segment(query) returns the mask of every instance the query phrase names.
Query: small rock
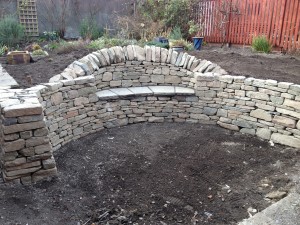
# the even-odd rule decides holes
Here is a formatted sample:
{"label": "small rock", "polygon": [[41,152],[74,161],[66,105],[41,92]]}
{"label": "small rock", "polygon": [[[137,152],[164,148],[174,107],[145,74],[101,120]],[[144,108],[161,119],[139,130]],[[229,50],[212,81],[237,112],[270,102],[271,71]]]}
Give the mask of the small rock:
{"label": "small rock", "polygon": [[284,198],[287,194],[287,192],[283,191],[275,191],[268,193],[266,196],[266,198],[272,199],[276,199],[278,200]]}

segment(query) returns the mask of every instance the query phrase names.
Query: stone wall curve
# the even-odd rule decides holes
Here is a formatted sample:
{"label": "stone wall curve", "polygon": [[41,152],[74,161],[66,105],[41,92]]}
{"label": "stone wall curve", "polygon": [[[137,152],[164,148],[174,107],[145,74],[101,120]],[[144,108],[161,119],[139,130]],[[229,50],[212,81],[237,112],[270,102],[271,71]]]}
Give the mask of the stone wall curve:
{"label": "stone wall curve", "polygon": [[[61,73],[51,78],[49,83],[22,90],[5,89],[0,91],[1,119],[1,160],[3,176],[6,181],[20,181],[24,184],[34,182],[56,174],[57,170],[52,152],[70,141],[100,130],[107,128],[142,122],[183,122],[216,124],[227,129],[238,131],[292,147],[300,148],[300,85],[272,80],[265,80],[227,75],[225,71],[217,65],[206,60],[201,60],[187,54],[154,47],[142,47],[129,45],[124,47],[114,47],[94,52],[71,64]],[[158,94],[121,96],[106,99],[99,97],[98,92],[118,88],[124,90],[133,87],[144,87],[147,86],[171,86],[188,88],[195,91],[192,95],[162,93]]]}

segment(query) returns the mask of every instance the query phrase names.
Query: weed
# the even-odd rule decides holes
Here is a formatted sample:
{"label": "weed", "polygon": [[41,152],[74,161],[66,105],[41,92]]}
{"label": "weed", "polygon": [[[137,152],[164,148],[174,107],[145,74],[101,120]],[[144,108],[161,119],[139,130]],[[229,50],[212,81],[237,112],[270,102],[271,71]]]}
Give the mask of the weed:
{"label": "weed", "polygon": [[272,48],[272,46],[265,36],[256,36],[258,37],[254,37],[252,43],[252,47],[255,51],[259,52],[270,53]]}
{"label": "weed", "polygon": [[96,39],[102,36],[104,32],[102,28],[99,28],[95,20],[87,19],[83,19],[80,24],[80,29],[79,27],[81,37],[85,39],[95,40]]}
{"label": "weed", "polygon": [[6,45],[10,47],[14,46],[20,42],[24,36],[24,28],[23,26],[19,24],[17,20],[11,16],[7,16],[0,20],[0,43],[4,45]]}

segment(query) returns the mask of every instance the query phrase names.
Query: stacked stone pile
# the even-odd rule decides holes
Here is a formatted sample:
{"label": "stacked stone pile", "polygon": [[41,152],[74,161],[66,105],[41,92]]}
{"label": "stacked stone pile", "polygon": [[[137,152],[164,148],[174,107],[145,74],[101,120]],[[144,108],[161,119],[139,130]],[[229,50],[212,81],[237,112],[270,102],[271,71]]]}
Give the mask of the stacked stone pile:
{"label": "stacked stone pile", "polygon": [[209,61],[197,59],[185,53],[178,53],[174,51],[153,47],[126,46],[100,50],[72,63],[64,72],[51,78],[50,83],[40,85],[24,90],[2,89],[0,94],[1,118],[1,145],[2,153],[0,157],[2,166],[3,176],[6,181],[14,180],[29,183],[56,174],[55,162],[52,155],[52,149],[56,150],[68,142],[94,132],[107,128],[142,122],[184,122],[217,124],[225,128],[248,134],[256,135],[261,138],[300,149],[300,85],[289,83],[227,75],[223,69]]}

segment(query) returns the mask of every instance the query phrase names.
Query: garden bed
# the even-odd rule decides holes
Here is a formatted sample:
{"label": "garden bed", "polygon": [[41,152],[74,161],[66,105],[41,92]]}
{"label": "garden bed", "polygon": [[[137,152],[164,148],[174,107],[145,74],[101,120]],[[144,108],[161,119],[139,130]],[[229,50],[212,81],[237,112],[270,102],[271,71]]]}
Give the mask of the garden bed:
{"label": "garden bed", "polygon": [[0,207],[1,211],[0,224],[29,224],[33,225],[42,224],[52,225],[95,224],[207,224],[227,225],[236,223],[249,216],[248,211],[253,214],[250,208],[260,211],[271,204],[264,198],[267,193],[278,190],[287,192],[294,187],[293,174],[298,174],[296,164],[300,159],[299,153],[294,149],[277,145],[271,147],[269,143],[254,137],[233,132],[211,125],[172,123],[162,124],[138,124],[120,128],[114,128],[96,133],[63,146],[55,155],[59,174],[57,179],[40,183],[31,187],[21,186],[0,185]]}

